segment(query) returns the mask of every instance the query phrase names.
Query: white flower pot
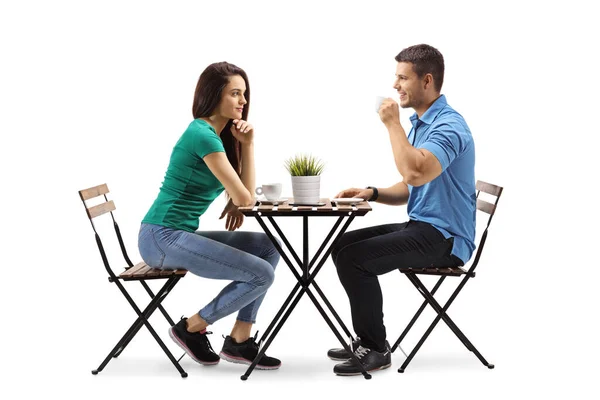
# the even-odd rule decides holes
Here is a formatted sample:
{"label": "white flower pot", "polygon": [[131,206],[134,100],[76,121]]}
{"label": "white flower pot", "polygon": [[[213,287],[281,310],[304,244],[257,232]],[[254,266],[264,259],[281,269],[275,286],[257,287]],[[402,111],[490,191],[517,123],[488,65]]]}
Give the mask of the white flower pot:
{"label": "white flower pot", "polygon": [[320,176],[292,176],[292,187],[294,202],[300,204],[317,204],[320,200]]}

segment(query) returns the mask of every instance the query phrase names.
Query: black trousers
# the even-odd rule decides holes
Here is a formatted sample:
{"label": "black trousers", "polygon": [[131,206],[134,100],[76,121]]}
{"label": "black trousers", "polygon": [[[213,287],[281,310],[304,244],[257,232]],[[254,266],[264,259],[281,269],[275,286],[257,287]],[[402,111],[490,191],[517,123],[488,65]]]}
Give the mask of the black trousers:
{"label": "black trousers", "polygon": [[460,259],[450,254],[453,246],[453,238],[445,239],[443,235],[430,224],[411,220],[405,223],[381,225],[348,232],[343,235],[333,248],[331,254],[341,282],[349,298],[354,331],[361,339],[362,345],[380,351],[384,351],[386,335],[382,309],[383,301],[378,276],[398,269],[411,267],[415,268],[432,266],[443,267],[464,265]]}

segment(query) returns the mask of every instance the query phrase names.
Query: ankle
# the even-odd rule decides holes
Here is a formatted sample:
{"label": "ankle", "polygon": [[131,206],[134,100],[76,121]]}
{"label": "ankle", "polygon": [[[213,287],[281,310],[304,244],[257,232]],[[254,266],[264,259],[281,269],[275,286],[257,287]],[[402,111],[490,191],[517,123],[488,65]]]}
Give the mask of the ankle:
{"label": "ankle", "polygon": [[194,315],[186,320],[186,328],[188,332],[193,333],[199,332],[201,333],[205,333],[208,325],[208,323],[197,314]]}
{"label": "ankle", "polygon": [[249,334],[248,336],[244,335],[230,335],[231,339],[232,337],[233,342],[239,344],[244,342],[248,340],[250,338]]}
{"label": "ankle", "polygon": [[235,343],[242,343],[249,339],[251,334],[252,324],[253,323],[237,320],[234,325],[229,336],[233,339]]}

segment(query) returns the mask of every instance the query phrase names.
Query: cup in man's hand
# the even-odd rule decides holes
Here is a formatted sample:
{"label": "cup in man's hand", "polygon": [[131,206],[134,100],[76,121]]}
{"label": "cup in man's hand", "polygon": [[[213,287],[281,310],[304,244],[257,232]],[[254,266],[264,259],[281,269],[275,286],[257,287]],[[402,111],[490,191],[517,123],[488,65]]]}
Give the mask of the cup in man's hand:
{"label": "cup in man's hand", "polygon": [[376,112],[379,113],[379,110],[382,104],[382,103],[386,98],[387,97],[380,96],[376,96]]}

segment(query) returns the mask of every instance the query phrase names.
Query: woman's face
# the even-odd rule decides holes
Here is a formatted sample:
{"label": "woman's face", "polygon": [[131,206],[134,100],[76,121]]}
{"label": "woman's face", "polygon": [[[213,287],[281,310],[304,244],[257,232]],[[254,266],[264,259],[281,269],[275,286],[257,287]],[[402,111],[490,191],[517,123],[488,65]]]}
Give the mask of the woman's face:
{"label": "woman's face", "polygon": [[222,92],[222,96],[218,108],[218,114],[223,117],[229,119],[241,119],[244,106],[248,103],[245,98],[246,87],[244,79],[239,75],[234,75],[229,78],[229,82]]}

